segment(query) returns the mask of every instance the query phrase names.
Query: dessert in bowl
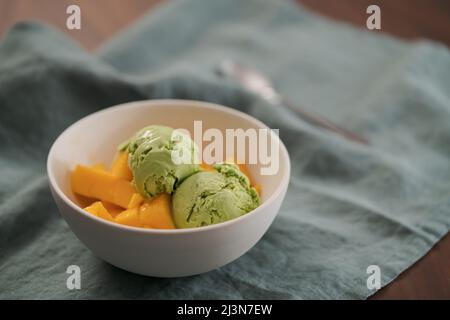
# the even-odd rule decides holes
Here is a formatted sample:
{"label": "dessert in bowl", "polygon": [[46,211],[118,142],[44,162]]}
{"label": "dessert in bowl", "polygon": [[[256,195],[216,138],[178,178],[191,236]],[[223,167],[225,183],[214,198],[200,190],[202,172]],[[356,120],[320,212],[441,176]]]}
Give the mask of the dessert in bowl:
{"label": "dessert in bowl", "polygon": [[[109,108],[90,115],[80,120],[65,130],[54,143],[49,153],[47,167],[52,194],[61,213],[77,237],[98,257],[120,268],[139,274],[162,277],[188,276],[209,271],[222,266],[236,259],[254,246],[267,230],[278,212],[285,195],[289,181],[290,165],[288,153],[276,134],[269,134],[269,142],[277,145],[278,171],[269,175],[261,174],[262,163],[251,164],[240,170],[240,166],[232,163],[221,163],[205,169],[200,164],[193,167],[175,168],[170,167],[169,174],[155,164],[160,162],[147,161],[149,150],[155,150],[155,146],[145,149],[141,140],[135,139],[146,128],[155,129],[158,137],[164,136],[166,128],[182,128],[193,133],[194,121],[202,121],[203,129],[213,128],[224,132],[228,129],[268,129],[263,123],[241,112],[225,107],[209,103],[183,100],[149,100],[129,103]],[[130,206],[135,215],[155,208],[166,208],[166,219],[143,219],[135,223],[126,215],[117,219],[122,212],[115,212],[111,219],[105,219],[98,211],[102,198],[111,196],[99,190],[89,204],[83,203],[79,196],[92,196],[91,179],[82,179],[74,184],[74,172],[80,169],[99,175],[107,181],[116,181],[109,169],[92,167],[98,163],[109,164],[114,157],[120,157],[120,151],[129,158],[113,162],[128,166],[129,172],[122,171],[124,181],[128,179],[137,192],[130,191],[127,197],[121,195],[110,201],[117,201],[124,211]],[[219,191],[226,190],[211,198],[206,197],[214,186],[220,186]],[[149,159],[164,157],[159,153],[154,153]],[[198,197],[208,199],[199,204]],[[144,149],[143,156],[138,153]],[[133,201],[139,204],[133,207]],[[235,194],[229,190],[237,190]],[[192,212],[193,205],[197,209]],[[195,214],[194,218],[187,216]]]}

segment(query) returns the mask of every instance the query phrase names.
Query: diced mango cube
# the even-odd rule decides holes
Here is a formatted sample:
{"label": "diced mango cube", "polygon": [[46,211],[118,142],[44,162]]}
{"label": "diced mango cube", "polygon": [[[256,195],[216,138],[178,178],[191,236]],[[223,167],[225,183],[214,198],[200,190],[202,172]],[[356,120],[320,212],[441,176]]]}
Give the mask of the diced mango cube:
{"label": "diced mango cube", "polygon": [[97,203],[99,202],[94,202],[94,203],[84,208],[84,210],[92,214],[93,215],[98,216],[98,210]]}
{"label": "diced mango cube", "polygon": [[83,209],[90,213],[98,217],[102,218],[106,220],[113,221],[113,217],[111,215],[108,211],[100,201],[98,201]]}
{"label": "diced mango cube", "polygon": [[92,164],[91,168],[96,169],[102,171],[106,171],[106,168],[104,164],[102,163],[98,163],[93,165]]}
{"label": "diced mango cube", "polygon": [[78,194],[74,194],[74,197],[76,201],[79,205],[80,207],[84,208],[89,206],[95,202],[97,200],[95,199],[89,198]]}
{"label": "diced mango cube", "polygon": [[200,169],[203,171],[205,171],[216,172],[216,171],[213,166],[205,163],[201,163],[200,165]]}
{"label": "diced mango cube", "polygon": [[133,177],[132,173],[128,165],[128,152],[124,151],[126,152],[119,152],[116,156],[112,164],[111,171],[112,175],[117,176],[115,177],[121,178],[128,181],[131,181]]}
{"label": "diced mango cube", "polygon": [[259,184],[257,184],[253,186],[257,192],[260,197],[261,195],[261,185]]}
{"label": "diced mango cube", "polygon": [[124,211],[124,209],[116,205],[105,201],[101,201],[103,205],[106,209],[111,215],[113,217],[115,217],[120,213]]}
{"label": "diced mango cube", "polygon": [[144,198],[138,193],[134,193],[131,198],[130,200],[127,208],[132,208],[139,207],[142,202],[144,201]]}
{"label": "diced mango cube", "polygon": [[134,208],[125,210],[118,215],[116,216],[114,220],[118,223],[125,225],[136,227],[142,227],[142,224],[139,217],[139,209],[140,208],[136,207]]}
{"label": "diced mango cube", "polygon": [[107,172],[106,172],[81,165],[77,165],[71,176],[72,189],[74,193],[112,203],[124,208],[129,208],[136,207],[142,198],[136,195],[137,191],[131,182],[118,178]]}
{"label": "diced mango cube", "polygon": [[245,174],[243,175],[246,175],[249,180],[251,185],[254,186],[254,182],[250,174],[250,173],[246,164],[240,163],[242,164],[238,164],[238,166],[241,172]]}
{"label": "diced mango cube", "polygon": [[174,224],[171,212],[171,199],[169,194],[163,193],[151,199],[146,201],[140,206],[139,211],[140,220],[143,225],[147,227],[161,229],[175,229],[175,224]]}

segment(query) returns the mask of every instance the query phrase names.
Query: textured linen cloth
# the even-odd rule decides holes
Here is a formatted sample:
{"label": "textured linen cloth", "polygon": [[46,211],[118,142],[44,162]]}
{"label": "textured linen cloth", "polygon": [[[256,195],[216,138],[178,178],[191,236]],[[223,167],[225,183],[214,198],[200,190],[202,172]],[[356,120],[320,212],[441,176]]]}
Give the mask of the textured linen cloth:
{"label": "textured linen cloth", "polygon": [[[450,229],[450,55],[447,47],[431,42],[408,43],[325,19],[287,1],[226,0],[222,1],[185,0],[168,2],[110,41],[92,55],[52,28],[32,23],[19,23],[0,43],[0,298],[97,298],[165,298],[340,299],[364,299],[375,292],[366,286],[368,265],[379,265],[383,287],[419,259]],[[262,240],[245,255],[229,265],[202,275],[173,279],[160,279],[135,275],[112,266],[97,258],[77,240],[57,211],[49,191],[45,162],[49,147],[62,130],[85,115],[114,104],[151,98],[184,98],[217,102],[245,111],[277,129],[291,156],[292,172],[288,193],[278,217]],[[230,57],[269,75],[283,95],[306,109],[322,115],[370,139],[370,145],[359,145],[308,124],[294,112],[282,106],[273,106],[242,90],[230,80],[220,78],[214,71],[219,62]],[[66,289],[66,267],[77,264],[81,269],[81,290]]]}

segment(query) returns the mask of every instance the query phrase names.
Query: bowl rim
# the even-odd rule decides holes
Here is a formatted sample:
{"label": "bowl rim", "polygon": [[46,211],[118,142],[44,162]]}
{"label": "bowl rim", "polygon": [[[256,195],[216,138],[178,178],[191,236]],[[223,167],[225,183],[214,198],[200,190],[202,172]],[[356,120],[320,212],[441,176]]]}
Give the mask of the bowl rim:
{"label": "bowl rim", "polygon": [[49,150],[47,158],[47,173],[49,180],[50,186],[57,195],[70,207],[82,215],[110,227],[125,231],[152,234],[164,234],[166,235],[205,232],[216,229],[227,227],[249,218],[257,214],[278,198],[280,194],[289,183],[291,166],[288,151],[281,139],[271,131],[273,136],[277,139],[280,146],[280,151],[285,160],[281,162],[285,169],[281,181],[273,193],[263,203],[253,210],[241,216],[228,221],[201,227],[197,227],[176,229],[159,229],[143,228],[124,225],[106,220],[90,214],[69,198],[61,189],[56,181],[52,166],[53,160],[57,143],[61,140],[75,127],[81,122],[86,120],[92,117],[96,117],[104,113],[113,112],[119,109],[127,109],[140,108],[145,105],[151,106],[158,105],[180,105],[193,106],[232,114],[238,117],[242,117],[249,121],[254,123],[260,127],[271,129],[261,121],[241,111],[228,107],[214,103],[194,100],[172,99],[148,99],[144,100],[131,101],[105,108],[87,115],[78,120],[63,130],[55,140]]}

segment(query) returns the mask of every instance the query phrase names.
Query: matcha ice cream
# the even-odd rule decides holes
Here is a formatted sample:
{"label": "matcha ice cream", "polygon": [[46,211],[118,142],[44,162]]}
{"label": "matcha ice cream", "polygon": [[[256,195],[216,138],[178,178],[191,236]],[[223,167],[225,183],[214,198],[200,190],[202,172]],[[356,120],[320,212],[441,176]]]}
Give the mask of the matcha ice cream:
{"label": "matcha ice cream", "polygon": [[220,164],[214,166],[217,172],[199,172],[190,176],[176,190],[172,198],[173,212],[175,223],[178,228],[183,228],[198,227],[222,222],[233,219],[245,214],[254,209],[259,205],[259,197],[255,189],[250,186],[249,179],[239,170],[238,166],[231,164]]}
{"label": "matcha ice cream", "polygon": [[[139,193],[146,197],[152,197],[164,192],[171,194],[176,187],[186,178],[199,171],[199,152],[197,147],[193,141],[188,137],[177,132],[177,135],[173,135],[174,129],[169,127],[157,125],[153,125],[144,128],[139,131],[128,141],[120,146],[120,150],[127,150],[129,153],[129,166],[132,171],[134,178],[134,182]],[[190,162],[186,163],[178,164],[173,161],[172,152],[190,155]]]}

